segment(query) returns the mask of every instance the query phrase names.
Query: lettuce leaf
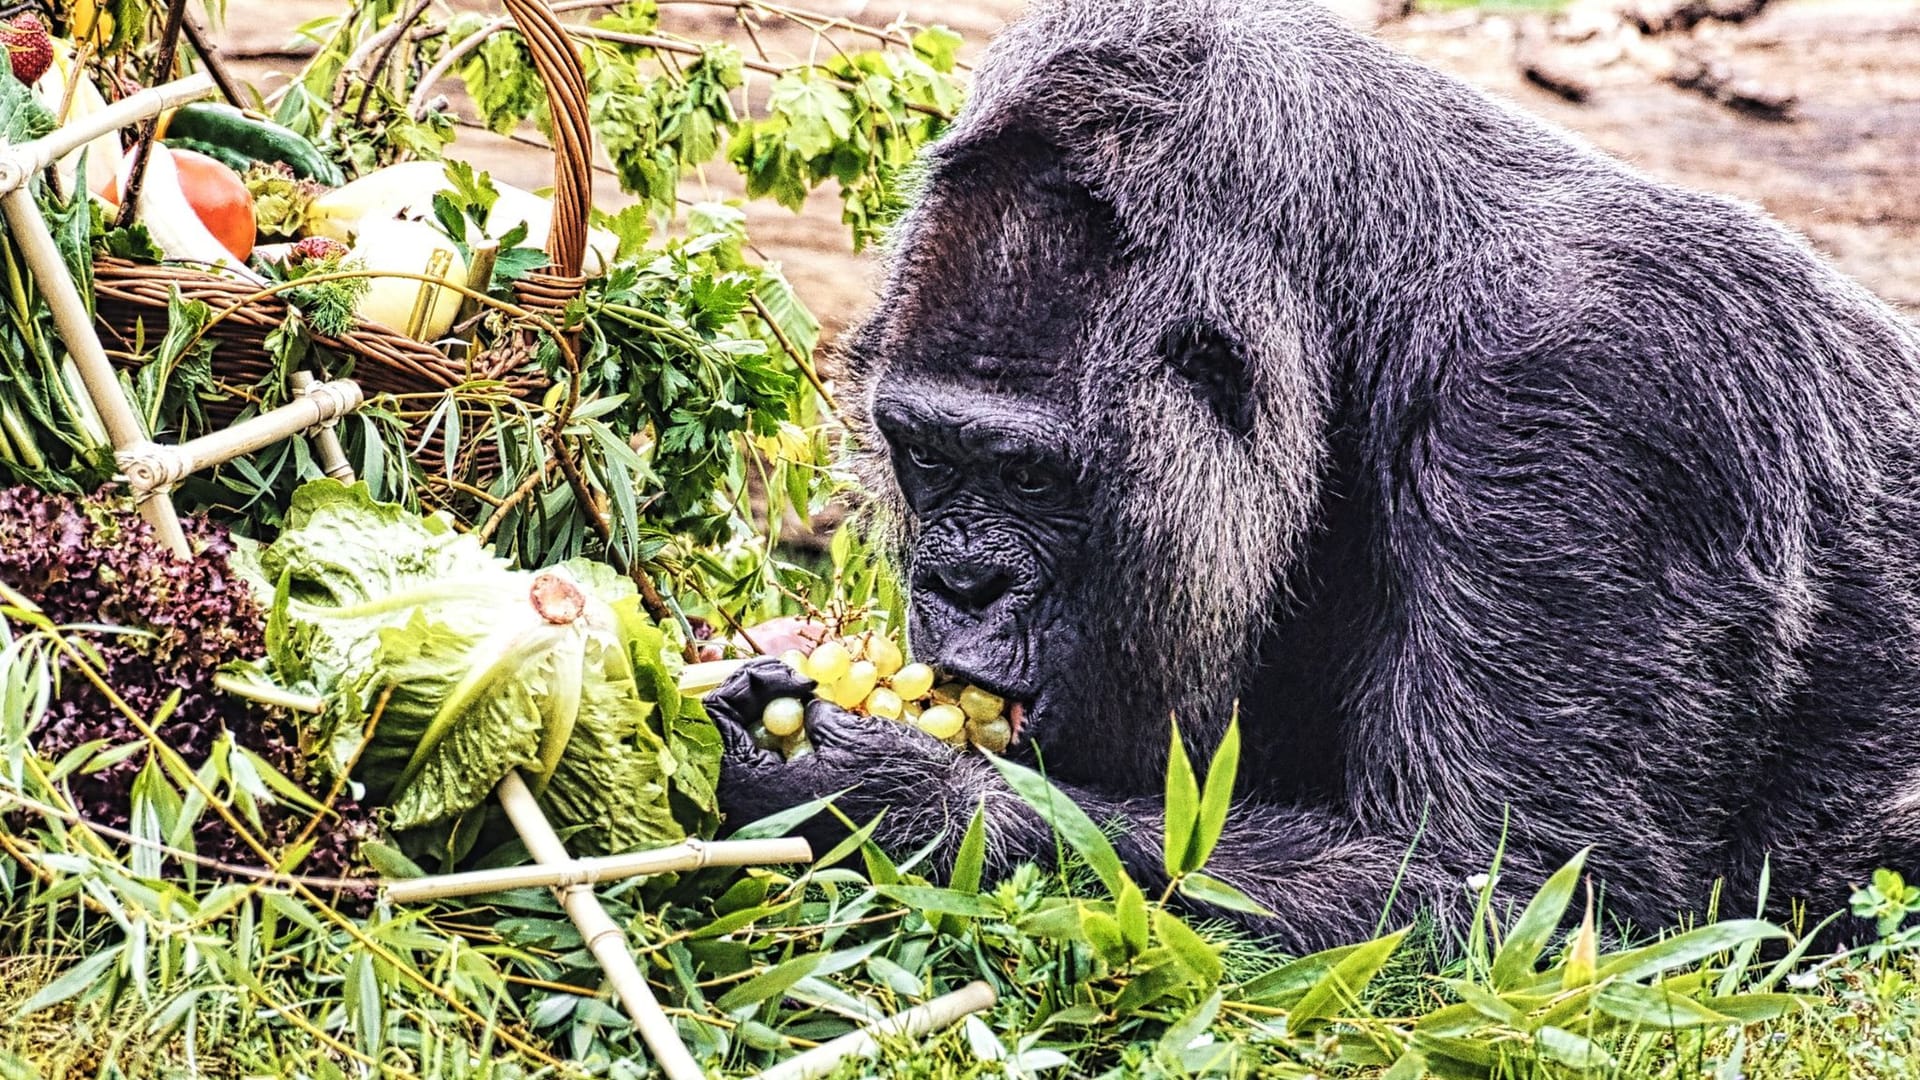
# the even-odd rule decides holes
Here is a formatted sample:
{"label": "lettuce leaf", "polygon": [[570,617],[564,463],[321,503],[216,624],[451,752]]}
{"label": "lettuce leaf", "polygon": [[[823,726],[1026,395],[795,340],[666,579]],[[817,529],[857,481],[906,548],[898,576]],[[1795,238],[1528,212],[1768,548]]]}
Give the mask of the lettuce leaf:
{"label": "lettuce leaf", "polygon": [[274,596],[265,666],[277,682],[325,696],[330,706],[320,738],[336,770],[350,767],[370,798],[385,803],[395,831],[445,827],[484,803],[509,770],[521,770],[553,824],[582,852],[610,852],[671,843],[691,834],[710,835],[717,824],[718,735],[696,702],[678,693],[669,638],[644,615],[633,583],[602,565],[579,561],[548,571],[569,577],[586,598],[582,615],[560,625],[547,621],[529,599],[536,573],[516,570],[441,519],[373,501],[365,485],[325,480],[298,489],[282,536],[237,560],[256,585]]}

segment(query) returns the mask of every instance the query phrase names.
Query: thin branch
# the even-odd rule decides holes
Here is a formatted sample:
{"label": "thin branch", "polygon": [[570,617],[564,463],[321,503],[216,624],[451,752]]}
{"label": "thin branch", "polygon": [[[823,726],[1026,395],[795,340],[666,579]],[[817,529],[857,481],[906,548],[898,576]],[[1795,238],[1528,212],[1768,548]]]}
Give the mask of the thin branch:
{"label": "thin branch", "polygon": [[382,31],[386,39],[379,47],[380,51],[364,70],[354,69],[349,62],[348,74],[362,79],[363,88],[356,116],[358,123],[364,126],[368,123],[373,100],[373,88],[378,83],[381,72],[385,70],[394,53],[407,37],[406,31],[426,10],[432,0],[413,0],[412,5]]}
{"label": "thin branch", "polygon": [[[133,224],[158,122],[157,115],[142,122],[136,144],[137,150],[122,187],[122,201],[115,223],[116,228],[126,229]],[[178,42],[183,30],[187,9],[192,0],[170,0],[155,63],[157,79],[164,82],[172,79]]]}
{"label": "thin branch", "polygon": [[[417,119],[423,115],[433,88],[466,56],[490,38],[514,26],[511,17],[501,17],[490,21],[446,50],[422,76],[407,107],[408,115]],[[569,24],[564,31],[577,38],[652,49],[659,52],[696,56],[705,54],[703,46],[656,35],[641,35]],[[778,77],[805,65],[787,65],[742,58],[742,67]],[[606,6],[613,0],[570,0],[552,5],[556,13],[579,8]],[[952,115],[939,108],[918,103],[907,103],[908,110],[943,119],[952,120]],[[839,79],[829,79],[832,83],[850,92],[858,88],[855,84]]]}
{"label": "thin branch", "polygon": [[240,84],[226,68],[219,48],[212,43],[205,29],[193,15],[189,14],[184,21],[183,31],[205,70],[213,79],[222,96],[231,104],[238,108],[246,108],[249,104]]}

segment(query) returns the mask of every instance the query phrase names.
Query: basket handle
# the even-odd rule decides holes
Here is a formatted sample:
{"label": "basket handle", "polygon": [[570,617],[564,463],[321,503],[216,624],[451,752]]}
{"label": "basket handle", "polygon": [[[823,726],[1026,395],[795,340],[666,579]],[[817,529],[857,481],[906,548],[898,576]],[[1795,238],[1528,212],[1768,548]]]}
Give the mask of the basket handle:
{"label": "basket handle", "polygon": [[562,25],[544,0],[505,0],[505,6],[525,41],[548,97],[555,158],[552,222],[546,249],[549,259],[548,274],[577,279],[582,269],[592,200],[591,133],[586,77],[580,59]]}

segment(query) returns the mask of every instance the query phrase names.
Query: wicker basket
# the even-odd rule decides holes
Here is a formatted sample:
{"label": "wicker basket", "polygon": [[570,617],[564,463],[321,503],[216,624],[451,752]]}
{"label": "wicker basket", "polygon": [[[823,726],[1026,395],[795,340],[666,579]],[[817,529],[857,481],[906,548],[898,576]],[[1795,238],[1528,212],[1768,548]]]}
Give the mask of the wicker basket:
{"label": "wicker basket", "polygon": [[[254,299],[259,287],[185,265],[150,265],[102,256],[94,264],[97,315],[106,343],[131,364],[138,362],[137,345],[160,341],[166,333],[170,297],[176,288],[185,299],[205,301],[217,313],[235,309],[212,327],[214,376],[231,386],[253,386],[274,375],[264,339],[287,320],[288,305],[277,297]],[[580,275],[592,202],[591,135],[585,74],[566,32],[544,0],[505,0],[505,5],[524,38],[550,103],[555,163],[552,225],[547,244],[548,267],[517,284],[517,303],[535,313],[556,315],[584,286]],[[342,358],[322,374],[356,379],[369,395],[439,393],[476,380],[500,380],[517,396],[535,396],[548,385],[523,336],[501,341],[474,357],[463,345],[453,355],[381,325],[361,323],[339,338],[315,337],[325,352]],[[491,444],[475,440],[462,456],[462,473],[485,475],[495,464]],[[424,445],[423,465],[440,466],[437,436]],[[216,419],[229,419],[246,404],[238,399],[213,410]]]}

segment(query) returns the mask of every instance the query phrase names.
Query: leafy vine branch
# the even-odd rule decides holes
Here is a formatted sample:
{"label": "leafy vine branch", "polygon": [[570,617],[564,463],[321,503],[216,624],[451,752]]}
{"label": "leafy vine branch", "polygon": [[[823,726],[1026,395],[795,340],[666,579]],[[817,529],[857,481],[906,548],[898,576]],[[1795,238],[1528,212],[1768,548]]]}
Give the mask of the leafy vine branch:
{"label": "leafy vine branch", "polygon": [[[494,18],[451,46],[435,60],[418,81],[407,107],[407,114],[416,120],[424,117],[432,101],[433,89],[462,61],[492,37],[515,26],[511,16]],[[821,15],[818,23],[807,21],[806,13],[735,0],[668,0],[681,3],[697,3],[740,10],[770,11],[792,19],[820,35],[836,29],[862,32],[890,44],[911,48],[911,41],[890,32]],[[566,31],[574,37],[699,58],[707,52],[703,46],[675,38],[569,25]],[[778,77],[811,64],[784,65],[764,60],[742,59],[743,68]],[[556,13],[618,6],[627,0],[564,0],[551,6]],[[919,102],[907,102],[906,109],[947,121],[952,118],[951,112]],[[860,88],[851,81],[835,78],[828,81],[846,91],[855,92]],[[377,77],[377,68],[363,77],[370,81]]]}

